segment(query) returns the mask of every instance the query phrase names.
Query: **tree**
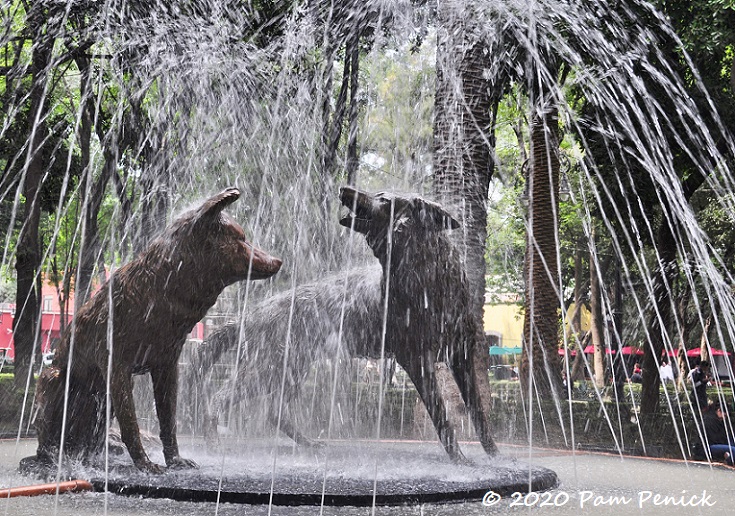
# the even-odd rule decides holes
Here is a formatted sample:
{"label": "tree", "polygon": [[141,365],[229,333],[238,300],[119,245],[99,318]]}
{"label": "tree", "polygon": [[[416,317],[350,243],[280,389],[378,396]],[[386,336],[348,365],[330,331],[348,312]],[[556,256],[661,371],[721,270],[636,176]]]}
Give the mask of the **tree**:
{"label": "tree", "polygon": [[52,54],[58,27],[55,19],[60,13],[54,15],[37,2],[28,13],[28,28],[33,40],[30,70],[32,81],[30,90],[29,127],[24,163],[21,170],[20,189],[25,200],[22,217],[22,224],[16,247],[16,273],[17,277],[16,314],[13,326],[16,365],[14,375],[16,388],[22,388],[32,381],[32,357],[36,349],[38,320],[40,307],[39,298],[41,275],[41,248],[39,238],[39,231],[41,212],[41,189],[45,167],[44,159],[44,147],[48,132],[47,121],[49,112],[48,97],[48,73],[51,68]]}
{"label": "tree", "polygon": [[[604,336],[604,322],[601,302],[602,304],[601,283],[598,271],[597,257],[594,251],[590,254],[589,268],[590,274],[590,284],[591,340],[594,347],[593,368],[595,383],[598,388],[603,388],[605,385],[605,364],[606,348]],[[590,245],[593,250],[595,246],[594,231],[593,227]]]}
{"label": "tree", "polygon": [[[439,32],[437,46],[437,82],[434,121],[434,175],[433,188],[436,197],[458,214],[464,229],[457,241],[464,255],[473,304],[472,311],[478,322],[482,321],[485,287],[485,243],[487,236],[487,197],[494,166],[491,153],[494,146],[494,137],[491,131],[507,82],[507,76],[501,74],[489,77],[485,72],[488,67],[491,44],[484,40],[474,38],[472,6],[465,5],[465,11],[456,10],[448,3],[441,3],[437,13]],[[487,378],[489,355],[480,322],[472,351],[476,378]],[[476,430],[487,435],[485,440],[492,442],[486,422],[475,422]],[[489,386],[481,385],[484,389],[484,399],[489,400]],[[496,449],[487,449],[488,453],[495,453]]]}
{"label": "tree", "polygon": [[[558,334],[561,302],[558,261],[559,167],[559,150],[558,121],[554,107],[534,113],[530,130],[531,153],[528,182],[529,200],[526,257],[526,305],[524,325],[524,351],[521,371],[524,379],[531,373],[535,386],[528,393],[536,389],[540,392],[551,392],[556,399],[563,393],[558,348],[559,338]],[[539,101],[540,107],[547,104]]]}
{"label": "tree", "polygon": [[[726,142],[733,134],[731,125],[722,132],[716,117],[709,109],[707,95],[694,78],[699,76],[717,104],[717,110],[722,120],[731,121],[735,108],[735,98],[730,87],[735,44],[735,10],[724,8],[721,3],[706,0],[702,2],[667,2],[660,7],[672,20],[674,28],[684,44],[682,49],[673,41],[668,48],[676,49],[670,56],[682,76],[689,76],[688,90],[696,105],[719,150],[733,163],[735,158]],[[681,328],[682,320],[674,324],[676,300],[675,280],[680,272],[679,263],[688,260],[676,236],[679,226],[666,201],[661,206],[663,212],[657,234],[658,263],[655,271],[654,284],[655,306],[659,314],[652,313],[649,324],[653,338],[650,346],[646,348],[643,363],[644,371],[657,372],[659,359],[674,325]],[[717,168],[716,158],[707,156],[689,155],[686,149],[698,147],[698,141],[686,141],[682,144],[672,142],[684,197],[688,203],[710,174]],[[658,374],[644,375],[641,405],[641,413],[652,414],[658,406],[660,378]],[[672,128],[672,140],[678,132],[687,134],[686,130]],[[709,166],[703,171],[698,164],[709,161]],[[670,34],[661,34],[662,39],[670,38]],[[672,101],[661,95],[664,103]]]}

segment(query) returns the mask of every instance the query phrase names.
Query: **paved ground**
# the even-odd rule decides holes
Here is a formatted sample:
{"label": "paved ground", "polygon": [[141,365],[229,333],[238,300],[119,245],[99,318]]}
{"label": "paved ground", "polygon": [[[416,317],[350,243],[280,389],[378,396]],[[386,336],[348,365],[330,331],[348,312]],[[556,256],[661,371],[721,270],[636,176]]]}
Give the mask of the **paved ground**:
{"label": "paved ground", "polygon": [[[496,497],[488,493],[484,505],[482,499],[461,503],[412,505],[407,507],[376,507],[374,514],[385,516],[518,514],[563,515],[589,514],[595,515],[659,514],[729,516],[735,503],[735,470],[705,464],[617,457],[612,455],[582,453],[574,454],[552,450],[503,447],[503,455],[517,459],[519,467],[532,464],[552,469],[558,474],[560,485],[555,489],[537,494]],[[305,515],[373,515],[371,507],[277,507],[171,501],[166,499],[151,499],[100,493],[80,493],[0,500],[0,514],[7,515],[162,515],[231,515],[238,514],[298,516]],[[281,448],[275,461],[256,457],[248,447],[243,445],[238,456],[230,449],[216,459],[225,475],[250,469],[258,473],[294,466],[288,463],[286,449]],[[27,485],[34,481],[15,472],[20,458],[33,454],[35,441],[0,441],[0,486]],[[398,447],[388,471],[377,472],[379,482],[396,482],[417,473],[399,471],[413,447],[421,453],[437,451],[435,443],[409,443]],[[357,452],[347,467],[337,461],[320,462],[331,477],[375,474],[377,460]],[[452,481],[452,467],[439,460],[426,463],[419,476],[435,478],[435,482]],[[189,442],[181,448],[203,463],[198,443]],[[465,444],[468,453],[482,462],[481,453],[477,445]],[[409,468],[416,469],[416,464],[408,464]]]}

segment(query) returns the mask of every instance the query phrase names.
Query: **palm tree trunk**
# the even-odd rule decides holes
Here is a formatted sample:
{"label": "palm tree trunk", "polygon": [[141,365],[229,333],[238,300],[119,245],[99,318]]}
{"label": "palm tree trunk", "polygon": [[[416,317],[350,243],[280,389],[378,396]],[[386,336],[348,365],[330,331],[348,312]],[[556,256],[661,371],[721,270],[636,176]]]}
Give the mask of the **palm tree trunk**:
{"label": "palm tree trunk", "polygon": [[[437,15],[440,25],[437,49],[437,75],[434,126],[434,174],[433,189],[435,198],[444,204],[462,223],[462,230],[455,231],[453,237],[465,263],[472,304],[471,309],[476,322],[476,332],[472,338],[470,366],[477,381],[480,400],[472,400],[482,405],[484,414],[489,414],[490,387],[488,380],[489,357],[482,324],[485,292],[485,245],[487,234],[487,201],[489,185],[494,166],[492,155],[494,144],[493,124],[505,81],[499,78],[490,79],[483,74],[489,67],[489,56],[484,46],[476,42],[469,44],[461,39],[467,32],[464,26],[469,22],[466,11],[453,9],[451,3],[439,2]],[[486,435],[486,452],[494,452],[495,447],[491,437]]]}
{"label": "palm tree trunk", "polygon": [[[558,129],[557,113],[555,109],[534,116],[531,125],[531,163],[528,180],[529,204],[526,257],[526,307],[524,321],[524,345],[521,368],[523,380],[530,377],[539,392],[547,392],[558,398],[562,392],[561,370],[558,352],[558,337],[560,301],[558,293],[558,270],[556,237],[560,164],[559,160]],[[531,387],[530,383],[522,380],[522,384],[527,389]]]}

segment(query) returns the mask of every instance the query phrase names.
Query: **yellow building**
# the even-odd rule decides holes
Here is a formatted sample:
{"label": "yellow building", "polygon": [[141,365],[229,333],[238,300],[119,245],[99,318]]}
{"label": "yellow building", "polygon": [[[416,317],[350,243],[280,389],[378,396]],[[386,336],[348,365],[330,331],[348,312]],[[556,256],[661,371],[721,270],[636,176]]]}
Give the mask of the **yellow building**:
{"label": "yellow building", "polygon": [[523,327],[523,306],[517,303],[498,303],[484,305],[484,328],[486,335],[490,336],[490,345],[515,348],[520,348],[522,343]]}
{"label": "yellow building", "polygon": [[[485,332],[489,337],[489,346],[499,346],[503,348],[511,348],[520,349],[522,345],[523,329],[523,305],[517,301],[507,301],[508,302],[485,303],[484,308],[484,315],[483,319]],[[586,306],[583,306],[581,316],[581,332],[587,332],[590,327],[590,313]],[[568,306],[565,325],[566,331],[570,331],[570,322],[575,310],[575,304]],[[500,354],[514,354],[512,353],[496,353]]]}

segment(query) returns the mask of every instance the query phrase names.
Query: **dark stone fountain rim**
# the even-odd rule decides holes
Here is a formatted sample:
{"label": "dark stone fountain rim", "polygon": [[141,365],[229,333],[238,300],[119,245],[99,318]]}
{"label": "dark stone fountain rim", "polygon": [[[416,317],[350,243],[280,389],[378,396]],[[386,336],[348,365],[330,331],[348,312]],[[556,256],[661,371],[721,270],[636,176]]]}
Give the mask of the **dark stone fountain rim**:
{"label": "dark stone fountain rim", "polygon": [[[506,497],[515,492],[544,491],[558,486],[558,476],[549,469],[533,466],[505,457],[488,459],[479,447],[462,446],[475,465],[452,465],[437,444],[422,442],[380,442],[362,443],[330,442],[327,447],[330,458],[328,469],[324,461],[326,450],[279,448],[279,468],[274,476],[264,464],[268,464],[268,454],[274,452],[274,447],[248,445],[240,464],[228,465],[226,475],[220,475],[217,463],[222,457],[204,456],[194,457],[202,466],[200,470],[169,471],[161,475],[142,474],[129,463],[115,465],[106,477],[100,470],[90,469],[66,472],[76,478],[88,478],[96,491],[128,496],[171,499],[177,501],[286,506],[394,506],[430,503],[480,502],[489,490]],[[376,480],[366,465],[369,461],[386,466]],[[246,465],[250,460],[262,466],[250,468]]]}
{"label": "dark stone fountain rim", "polygon": [[511,482],[504,485],[470,486],[456,485],[454,489],[440,490],[423,490],[419,492],[372,493],[343,493],[325,492],[293,493],[276,491],[272,493],[246,490],[240,491],[186,488],[158,485],[112,481],[105,484],[104,479],[91,480],[96,491],[148,498],[165,498],[177,501],[200,502],[212,502],[257,505],[297,506],[301,505],[318,506],[392,506],[471,501],[481,501],[489,490],[506,497],[515,492],[543,491],[556,487],[559,483],[556,475],[552,470],[534,471],[530,489],[528,481],[520,482]]}
{"label": "dark stone fountain rim", "polygon": [[[91,479],[95,489],[125,495],[199,502],[216,502],[253,505],[268,504],[283,506],[312,505],[340,506],[405,505],[470,501],[479,502],[489,490],[505,497],[514,492],[542,491],[556,487],[559,483],[556,474],[549,469],[528,465],[508,458],[488,459],[477,446],[468,456],[477,464],[473,466],[447,464],[448,460],[441,449],[433,443],[401,442],[360,443],[362,453],[384,455],[385,459],[408,464],[403,478],[367,478],[354,472],[355,449],[356,443],[330,442],[329,447],[334,474],[325,477],[323,468],[316,468],[312,471],[284,470],[273,476],[262,472],[224,475],[223,479],[209,473],[173,472],[160,476],[134,474],[126,479],[114,474],[105,482],[104,478]],[[437,470],[458,471],[445,479],[431,474]],[[312,450],[294,452],[300,458],[318,455]],[[189,485],[193,479],[197,485]]]}

